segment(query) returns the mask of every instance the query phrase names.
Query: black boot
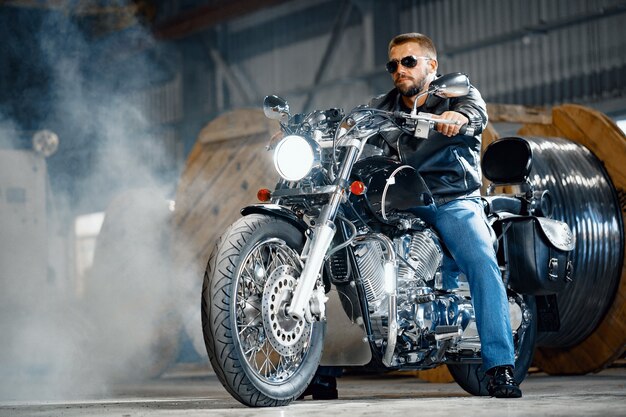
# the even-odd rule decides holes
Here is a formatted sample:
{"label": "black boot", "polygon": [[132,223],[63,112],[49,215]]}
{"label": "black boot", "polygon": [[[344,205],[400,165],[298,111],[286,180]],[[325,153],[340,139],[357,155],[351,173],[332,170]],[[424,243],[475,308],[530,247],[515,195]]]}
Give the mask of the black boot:
{"label": "black boot", "polygon": [[513,368],[510,366],[497,366],[487,371],[487,375],[491,375],[491,379],[488,385],[488,390],[490,395],[497,398],[518,398],[522,397],[522,392],[514,378]]}
{"label": "black boot", "polygon": [[338,395],[336,379],[334,376],[316,375],[306,389],[298,399],[302,399],[306,396],[311,395],[314,400],[330,400],[337,399]]}

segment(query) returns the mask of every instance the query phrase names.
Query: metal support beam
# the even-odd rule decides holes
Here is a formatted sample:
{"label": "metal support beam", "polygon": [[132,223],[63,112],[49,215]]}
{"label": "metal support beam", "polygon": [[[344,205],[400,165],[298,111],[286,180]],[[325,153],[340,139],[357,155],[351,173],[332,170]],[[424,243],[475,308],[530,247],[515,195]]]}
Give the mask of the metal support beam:
{"label": "metal support beam", "polygon": [[196,33],[204,29],[214,26],[227,20],[246,15],[261,9],[283,3],[288,0],[217,0],[210,3],[182,13],[168,21],[157,26],[154,32],[156,37],[173,39],[180,38]]}
{"label": "metal support beam", "polygon": [[313,85],[305,100],[302,111],[307,112],[311,104],[315,91],[315,87],[319,84],[325,73],[329,63],[335,51],[350,16],[352,8],[352,4],[350,0],[344,0],[336,19],[325,51],[319,66],[317,70],[313,81]]}
{"label": "metal support beam", "polygon": [[0,6],[27,8],[61,11],[68,15],[79,16],[87,16],[91,17],[104,15],[119,16],[125,15],[134,16],[138,14],[146,6],[131,2],[127,4],[117,5],[104,5],[96,0],[1,0]]}
{"label": "metal support beam", "polygon": [[13,7],[30,8],[39,9],[58,10],[67,11],[69,0],[4,0],[0,2],[1,6]]}
{"label": "metal support beam", "polygon": [[245,83],[238,79],[237,75],[230,67],[223,58],[219,51],[213,47],[207,46],[209,54],[219,71],[217,72],[222,74],[231,91],[236,91],[246,103],[252,102],[252,98],[248,91],[244,86]]}
{"label": "metal support beam", "polygon": [[364,44],[363,47],[363,68],[364,72],[369,72],[374,70],[375,64],[375,26],[374,18],[375,20],[373,5],[371,0],[366,1],[368,2],[363,1],[359,3],[362,15],[362,27]]}

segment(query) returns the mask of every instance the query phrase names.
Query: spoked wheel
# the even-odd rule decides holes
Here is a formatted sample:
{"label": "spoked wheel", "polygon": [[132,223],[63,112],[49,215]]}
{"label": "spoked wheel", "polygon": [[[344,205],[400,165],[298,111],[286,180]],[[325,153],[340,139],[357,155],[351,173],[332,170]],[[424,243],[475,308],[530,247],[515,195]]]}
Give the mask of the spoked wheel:
{"label": "spoked wheel", "polygon": [[[514,376],[516,381],[519,385],[525,378],[532,361],[535,346],[537,323],[536,303],[534,297],[514,294],[509,299],[511,322],[514,331],[513,338],[515,350],[515,363]],[[482,364],[448,364],[448,368],[455,381],[468,393],[478,396],[489,396],[488,387],[489,378],[485,373]]]}
{"label": "spoked wheel", "polygon": [[202,300],[202,320],[205,343],[213,368],[223,385],[238,401],[250,406],[284,406],[296,398],[306,389],[318,366],[322,351],[325,326],[321,323],[311,323],[291,317],[286,312],[302,269],[299,253],[304,243],[304,237],[298,229],[283,220],[263,215],[250,215],[239,220],[223,235],[211,255],[204,278]]}

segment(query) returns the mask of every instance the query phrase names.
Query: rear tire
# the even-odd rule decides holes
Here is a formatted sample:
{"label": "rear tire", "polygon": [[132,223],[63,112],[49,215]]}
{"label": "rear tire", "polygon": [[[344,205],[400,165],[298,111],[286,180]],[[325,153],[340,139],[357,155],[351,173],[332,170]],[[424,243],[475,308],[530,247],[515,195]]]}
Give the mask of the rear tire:
{"label": "rear tire", "polygon": [[[534,353],[537,327],[537,316],[535,298],[531,296],[516,296],[523,299],[524,307],[522,317],[527,316],[526,321],[527,327],[522,331],[521,326],[518,330],[518,334],[514,334],[515,360],[514,378],[518,384],[521,384],[525,378],[531,365]],[[481,364],[447,364],[448,368],[455,381],[467,392],[476,396],[489,396],[488,385],[490,377],[485,374]]]}
{"label": "rear tire", "polygon": [[298,398],[309,384],[318,366],[322,352],[326,323],[318,322],[311,324],[303,320],[298,322],[284,315],[284,307],[289,300],[302,268],[298,255],[304,244],[304,236],[297,228],[282,219],[254,213],[238,220],[225,232],[216,245],[210,257],[204,278],[202,296],[202,325],[206,349],[216,375],[230,394],[243,404],[254,407],[283,406]]}

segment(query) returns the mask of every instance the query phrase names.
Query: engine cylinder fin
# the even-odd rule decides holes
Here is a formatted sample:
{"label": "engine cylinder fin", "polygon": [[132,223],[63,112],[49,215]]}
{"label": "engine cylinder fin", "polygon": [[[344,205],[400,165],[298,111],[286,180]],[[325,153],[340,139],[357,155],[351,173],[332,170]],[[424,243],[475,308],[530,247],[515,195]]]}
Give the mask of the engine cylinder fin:
{"label": "engine cylinder fin", "polygon": [[430,234],[430,233],[426,231],[417,232],[412,235],[409,251],[409,258],[414,262],[411,262],[415,271],[417,279],[421,279],[425,281],[431,280],[434,276],[442,260],[442,255],[441,251]]}
{"label": "engine cylinder fin", "polygon": [[382,248],[378,242],[374,241],[370,241],[358,246],[355,251],[357,263],[364,287],[367,299],[369,304],[373,305],[380,301],[384,292],[384,269],[382,260],[383,256]]}

